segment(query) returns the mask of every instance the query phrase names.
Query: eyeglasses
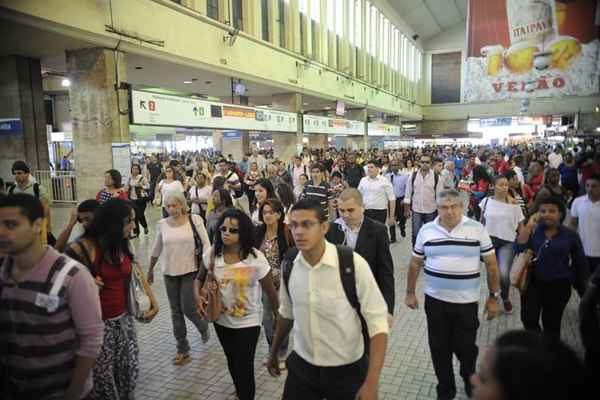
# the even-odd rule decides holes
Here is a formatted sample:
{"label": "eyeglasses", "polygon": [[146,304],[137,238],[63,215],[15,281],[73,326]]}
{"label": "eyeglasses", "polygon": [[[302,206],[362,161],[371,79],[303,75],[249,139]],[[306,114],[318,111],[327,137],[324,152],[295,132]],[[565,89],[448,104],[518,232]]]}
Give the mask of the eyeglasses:
{"label": "eyeglasses", "polygon": [[289,226],[291,230],[296,230],[301,227],[303,229],[307,230],[320,223],[318,221],[310,220],[306,220],[299,223],[295,222],[291,222],[290,221]]}
{"label": "eyeglasses", "polygon": [[232,234],[237,234],[239,233],[239,229],[237,228],[229,228],[225,226],[222,226],[218,229],[223,233],[224,233],[228,232]]}

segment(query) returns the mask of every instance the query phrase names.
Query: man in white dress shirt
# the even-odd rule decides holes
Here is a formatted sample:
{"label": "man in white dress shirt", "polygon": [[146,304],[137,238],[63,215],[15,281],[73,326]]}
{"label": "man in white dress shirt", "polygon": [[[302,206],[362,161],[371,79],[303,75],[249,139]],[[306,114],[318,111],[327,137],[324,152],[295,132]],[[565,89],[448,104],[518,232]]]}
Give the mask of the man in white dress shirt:
{"label": "man in white dress shirt", "polygon": [[359,184],[358,189],[362,194],[366,216],[382,223],[385,224],[387,219],[389,225],[394,226],[395,222],[395,216],[396,198],[393,187],[390,180],[384,177],[379,174],[379,166],[377,161],[372,160],[367,163],[367,176],[363,177]]}
{"label": "man in white dress shirt", "polygon": [[358,254],[352,253],[354,268],[354,284],[361,314],[366,324],[369,338],[369,356],[366,355],[360,316],[356,309],[350,304],[342,282],[341,274],[351,266],[341,265],[336,247],[324,239],[329,227],[328,219],[318,201],[311,199],[302,199],[292,207],[289,223],[299,253],[293,260],[288,283],[283,280],[280,295],[281,300],[276,330],[267,367],[270,374],[274,376],[280,375],[277,354],[284,339],[294,327],[294,350],[286,361],[288,372],[282,399],[291,400],[352,399],[377,399],[378,384],[386,350],[389,329],[387,317],[388,309],[367,262]]}

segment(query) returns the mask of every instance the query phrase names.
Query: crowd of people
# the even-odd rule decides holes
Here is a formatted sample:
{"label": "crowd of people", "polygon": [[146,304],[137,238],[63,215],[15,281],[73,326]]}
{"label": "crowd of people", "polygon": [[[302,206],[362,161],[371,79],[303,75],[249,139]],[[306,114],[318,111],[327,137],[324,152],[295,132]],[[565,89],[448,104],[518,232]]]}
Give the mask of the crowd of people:
{"label": "crowd of people", "polygon": [[[53,230],[50,198],[23,160],[13,164],[14,183],[0,190],[0,392],[5,399],[133,399],[139,370],[139,353],[135,323],[150,323],[160,310],[152,286],[158,277],[154,267],[159,265],[167,296],[176,346],[172,363],[178,367],[192,361],[185,320],[190,320],[206,344],[212,322],[240,400],[255,398],[254,357],[262,326],[269,349],[266,367],[273,377],[287,369],[283,399],[376,399],[396,302],[394,270],[408,268],[404,304],[410,309],[418,309],[417,282],[422,270],[428,340],[437,382],[437,399],[453,399],[457,393],[453,370],[453,355],[457,356],[466,394],[476,399],[580,398],[600,368],[600,145],[586,144],[574,146],[452,146],[360,151],[337,149],[307,150],[289,160],[280,160],[271,152],[254,151],[239,160],[211,151],[134,156],[129,177],[113,169],[106,171],[96,197],[80,202],[63,231]],[[483,265],[489,293],[483,306],[488,320],[514,310],[510,273],[520,259],[528,259],[527,283],[520,287],[520,317],[524,330],[502,333],[484,355],[477,371],[480,288]],[[574,288],[579,298],[579,320],[585,360],[561,341],[561,322]],[[132,250],[131,241],[153,230],[154,238],[147,270]],[[216,281],[220,311],[213,322],[204,317],[213,301],[202,288],[209,279]],[[393,259],[391,245],[406,238],[410,222],[411,260]],[[153,229],[146,217],[147,207],[159,207],[162,217]],[[69,242],[76,224],[82,224],[84,234]],[[143,313],[136,308],[146,301]]]}

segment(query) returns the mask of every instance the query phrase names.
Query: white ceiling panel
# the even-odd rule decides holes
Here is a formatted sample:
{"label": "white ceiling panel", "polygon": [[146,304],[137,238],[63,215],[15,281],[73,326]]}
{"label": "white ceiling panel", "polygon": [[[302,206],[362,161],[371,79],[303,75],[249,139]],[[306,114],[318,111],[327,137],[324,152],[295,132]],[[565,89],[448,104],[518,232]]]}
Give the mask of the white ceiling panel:
{"label": "white ceiling panel", "polygon": [[414,9],[411,13],[407,15],[407,21],[419,35],[423,38],[428,37],[428,35],[434,35],[440,32],[441,28],[435,20],[431,13],[425,5],[421,4],[420,6]]}
{"label": "white ceiling panel", "polygon": [[426,0],[425,3],[443,30],[447,29],[453,26],[462,21],[462,17],[459,12],[456,6],[452,0]]}
{"label": "white ceiling panel", "polygon": [[410,14],[414,9],[422,5],[423,0],[390,0],[391,5],[399,12],[400,16],[404,18],[406,14]]}
{"label": "white ceiling panel", "polygon": [[454,2],[456,5],[463,19],[466,19],[468,6],[468,0],[454,0]]}

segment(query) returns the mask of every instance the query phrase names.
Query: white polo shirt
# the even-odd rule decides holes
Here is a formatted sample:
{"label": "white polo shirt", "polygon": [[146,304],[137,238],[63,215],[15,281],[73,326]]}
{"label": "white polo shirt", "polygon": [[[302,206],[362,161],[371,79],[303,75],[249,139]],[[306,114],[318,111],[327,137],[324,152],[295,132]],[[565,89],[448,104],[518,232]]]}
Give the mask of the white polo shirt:
{"label": "white polo shirt", "polygon": [[381,175],[374,178],[367,176],[362,178],[358,186],[358,190],[361,192],[365,209],[384,210],[388,210],[389,201],[395,201],[396,199],[393,187],[389,179],[387,179]]}
{"label": "white polo shirt", "polygon": [[[289,282],[289,297],[282,281],[282,288],[279,292],[280,300],[279,312],[284,318],[295,320],[293,331],[294,351],[307,362],[313,365],[327,367],[344,365],[356,362],[364,355],[364,345],[360,320],[357,313],[348,301],[341,282],[339,261],[336,246],[326,241],[326,248],[322,258],[315,266],[310,266],[300,252],[296,258]],[[366,321],[370,338],[382,332],[388,335],[389,329],[387,319],[388,309],[380,290],[366,261],[358,254],[354,253],[356,288],[362,314]]]}
{"label": "white polo shirt", "polygon": [[571,214],[573,217],[578,219],[578,226],[577,230],[579,234],[583,244],[585,255],[589,257],[600,257],[600,201],[592,202],[588,195],[584,195],[577,198],[573,201],[571,209]]}
{"label": "white polo shirt", "polygon": [[432,222],[425,224],[418,233],[413,251],[415,257],[425,259],[424,266],[425,281],[424,292],[431,297],[447,302],[464,304],[478,302],[480,297],[480,270],[481,266],[480,257],[494,254],[494,249],[489,236],[484,226],[478,222],[463,216],[461,222],[449,232],[440,223],[439,216]]}

